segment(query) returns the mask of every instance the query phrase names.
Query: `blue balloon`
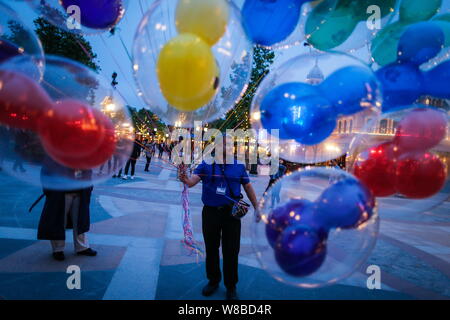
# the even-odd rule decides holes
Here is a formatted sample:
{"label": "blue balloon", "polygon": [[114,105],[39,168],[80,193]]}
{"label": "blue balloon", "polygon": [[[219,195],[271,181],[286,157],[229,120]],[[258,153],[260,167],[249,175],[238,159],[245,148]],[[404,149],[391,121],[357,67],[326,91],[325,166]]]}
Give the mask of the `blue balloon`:
{"label": "blue balloon", "polygon": [[409,26],[403,34],[400,39],[398,47],[398,61],[402,63],[412,63],[418,65],[422,64],[437,56],[445,44],[445,34],[438,24],[431,22],[421,22]]}
{"label": "blue balloon", "polygon": [[450,60],[447,60],[424,74],[424,84],[425,86],[424,91],[428,93],[429,95],[445,99],[450,99]]}
{"label": "blue balloon", "polygon": [[306,199],[292,199],[287,203],[274,209],[269,215],[266,225],[266,236],[269,243],[274,249],[276,242],[283,231],[288,227],[299,223],[307,225],[314,228],[319,234],[321,236],[326,238],[329,230],[327,229],[319,223],[315,216],[313,208],[313,202]]}
{"label": "blue balloon", "polygon": [[291,135],[284,130],[283,123],[285,115],[293,105],[294,107],[298,98],[303,97],[315,96],[320,95],[320,93],[317,88],[308,84],[293,82],[289,83],[286,83],[276,87],[266,94],[260,106],[261,118],[261,122],[264,128],[268,130],[279,129],[279,137],[282,139],[294,139]]}
{"label": "blue balloon", "polygon": [[363,110],[365,108],[360,104],[366,102],[375,105],[377,93],[373,92],[372,88],[377,88],[377,80],[373,73],[369,69],[356,66],[349,66],[338,70],[332,74],[320,84],[320,88],[325,96],[335,108],[338,115],[351,115]]}
{"label": "blue balloon", "polygon": [[424,77],[421,71],[417,65],[409,63],[393,63],[380,69],[375,73],[381,85],[383,96],[383,112],[387,112],[404,107],[408,107],[416,101],[424,93]]}
{"label": "blue balloon", "polygon": [[372,216],[375,205],[375,199],[369,190],[358,181],[349,179],[344,179],[333,184],[327,188],[315,202],[314,208],[317,219],[321,224],[330,228],[356,228],[368,220]]}
{"label": "blue balloon", "polygon": [[243,26],[249,38],[253,43],[265,46],[270,46],[284,40],[295,30],[300,18],[301,8],[304,3],[312,0],[245,0],[242,10],[242,16]]}
{"label": "blue balloon", "polygon": [[123,0],[107,0],[109,1],[101,0],[60,0],[62,6],[67,10],[69,7],[74,5],[80,7],[81,19],[81,25],[94,29],[102,29],[113,28],[119,21],[122,17],[124,8]]}
{"label": "blue balloon", "polygon": [[298,224],[285,229],[280,236],[275,246],[275,258],[280,268],[288,274],[299,277],[310,275],[319,269],[326,257],[326,238],[320,236],[315,229],[307,225],[302,224]]}
{"label": "blue balloon", "polygon": [[305,145],[315,145],[320,143],[330,136],[336,126],[336,116],[334,108],[330,104],[328,100],[320,96],[310,96],[306,97],[294,99],[295,103],[291,104],[285,111],[283,115],[283,121],[282,126],[285,132],[298,142]]}

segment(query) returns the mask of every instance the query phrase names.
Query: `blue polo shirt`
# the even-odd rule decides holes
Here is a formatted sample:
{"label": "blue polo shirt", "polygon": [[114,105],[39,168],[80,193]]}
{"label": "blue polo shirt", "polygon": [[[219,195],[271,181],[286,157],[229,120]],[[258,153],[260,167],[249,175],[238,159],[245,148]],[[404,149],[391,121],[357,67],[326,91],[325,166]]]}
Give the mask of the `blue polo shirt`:
{"label": "blue polo shirt", "polygon": [[[241,194],[241,185],[247,185],[250,181],[244,165],[236,162],[232,164],[207,164],[203,161],[194,171],[194,174],[199,176],[202,181],[202,201],[204,205],[211,206],[223,206],[231,203],[233,198],[231,195],[230,188],[231,188],[234,196],[237,197]],[[222,188],[226,188],[226,195],[217,194],[217,187]],[[223,167],[228,184],[223,175],[222,168]]]}

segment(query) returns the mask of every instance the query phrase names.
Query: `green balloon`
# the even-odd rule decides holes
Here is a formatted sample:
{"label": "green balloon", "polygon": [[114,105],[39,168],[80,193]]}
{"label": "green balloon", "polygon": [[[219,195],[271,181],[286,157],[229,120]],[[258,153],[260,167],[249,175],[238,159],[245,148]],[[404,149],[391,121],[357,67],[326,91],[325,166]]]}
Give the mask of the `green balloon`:
{"label": "green balloon", "polygon": [[402,0],[400,7],[400,21],[407,23],[413,23],[428,20],[437,14],[442,4],[442,0]]}
{"label": "green balloon", "polygon": [[383,18],[394,11],[396,6],[397,0],[351,0],[352,4],[353,12],[354,16],[360,21],[369,19],[370,14],[366,12],[368,8],[373,5],[378,6],[381,10],[381,18]]}
{"label": "green balloon", "polygon": [[372,41],[372,48],[371,46],[372,57],[378,65],[383,66],[395,62],[397,59],[398,44],[401,37],[403,33],[409,25],[409,24],[398,21],[389,25],[381,30]]}
{"label": "green balloon", "polygon": [[350,37],[358,22],[349,10],[349,6],[344,5],[352,1],[345,0],[341,3],[338,1],[325,0],[315,7],[307,19],[305,26],[305,32],[307,36],[307,40],[314,48],[324,51],[329,50],[339,46],[343,43]]}

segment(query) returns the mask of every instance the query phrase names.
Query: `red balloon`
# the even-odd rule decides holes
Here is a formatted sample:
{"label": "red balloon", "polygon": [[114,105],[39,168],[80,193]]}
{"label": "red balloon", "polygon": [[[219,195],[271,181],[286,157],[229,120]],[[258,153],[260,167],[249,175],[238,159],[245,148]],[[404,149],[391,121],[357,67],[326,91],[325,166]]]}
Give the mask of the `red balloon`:
{"label": "red balloon", "polygon": [[94,109],[93,111],[96,115],[97,120],[102,123],[105,129],[105,134],[103,140],[95,151],[82,157],[73,157],[64,155],[60,156],[57,156],[55,160],[64,165],[70,168],[77,169],[86,170],[94,168],[103,164],[110,159],[113,155],[116,149],[116,144],[115,131],[114,126],[110,119],[98,110]]}
{"label": "red balloon", "polygon": [[447,133],[447,117],[445,113],[432,109],[427,109],[423,108],[411,111],[405,118],[401,120],[397,128],[396,134],[394,141],[398,148],[400,153],[419,152],[424,152],[438,145],[445,137]]}
{"label": "red balloon", "polygon": [[416,153],[403,156],[399,159],[397,166],[396,179],[396,188],[398,192],[409,198],[416,199],[420,199],[427,198],[439,192],[443,187],[447,178],[447,171],[445,166],[437,156],[431,153]]}
{"label": "red balloon", "polygon": [[30,78],[23,74],[10,71],[0,70],[0,123],[16,128],[37,131],[39,120],[46,111],[50,108],[53,103],[51,99],[40,85]]}
{"label": "red balloon", "polygon": [[100,111],[89,106],[79,101],[73,100],[63,100],[55,103],[52,109],[48,110],[39,125],[39,133],[41,138],[42,144],[49,155],[56,161],[65,166],[75,169],[90,169],[102,164],[110,158],[114,152],[115,148],[115,133],[114,126],[109,118]]}
{"label": "red balloon", "polygon": [[395,184],[395,180],[396,154],[392,142],[387,142],[365,151],[359,155],[354,167],[354,175],[371,190],[374,196],[379,197],[386,197],[396,193]]}
{"label": "red balloon", "polygon": [[45,149],[53,155],[66,156],[72,158],[81,158],[94,152],[99,146],[104,138],[105,132],[105,128],[102,122],[97,119],[98,115],[91,107],[79,101],[78,100],[61,100],[55,103],[52,108],[47,111],[38,128],[42,143]]}

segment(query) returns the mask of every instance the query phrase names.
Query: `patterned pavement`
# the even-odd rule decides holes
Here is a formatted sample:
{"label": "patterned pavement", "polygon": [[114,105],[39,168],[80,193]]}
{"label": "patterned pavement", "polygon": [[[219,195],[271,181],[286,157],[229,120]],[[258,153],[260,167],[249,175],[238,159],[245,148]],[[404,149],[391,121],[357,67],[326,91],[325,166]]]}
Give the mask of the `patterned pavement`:
{"label": "patterned pavement", "polygon": [[[95,187],[92,204],[92,227],[89,236],[90,244],[100,253],[96,258],[75,256],[69,241],[66,250],[66,262],[57,262],[51,259],[49,242],[36,240],[36,230],[42,203],[37,206],[32,213],[28,213],[28,207],[40,194],[39,188],[27,185],[0,172],[0,297],[10,299],[203,299],[199,292],[206,281],[204,275],[204,259],[188,255],[180,241],[182,237],[181,216],[181,185],[176,179],[176,173],[162,161],[154,160],[149,173],[143,172],[143,161],[139,160],[137,167],[137,178],[131,181],[112,179]],[[394,214],[387,211],[381,213],[380,235],[375,248],[365,266],[349,278],[337,285],[309,290],[288,286],[273,279],[259,267],[250,245],[250,231],[252,219],[247,217],[243,223],[240,263],[240,280],[238,288],[241,299],[450,299],[450,203],[446,202],[438,208],[419,214]],[[202,246],[201,227],[201,186],[190,189],[190,203],[195,237]],[[367,266],[374,264],[381,266],[381,290],[369,290],[366,286],[367,276],[365,272]],[[78,265],[82,271],[81,290],[68,290],[66,284],[68,276],[66,270],[69,265]],[[262,194],[269,180],[266,176],[251,177],[258,195]],[[210,299],[223,299],[225,291],[223,287]]]}

